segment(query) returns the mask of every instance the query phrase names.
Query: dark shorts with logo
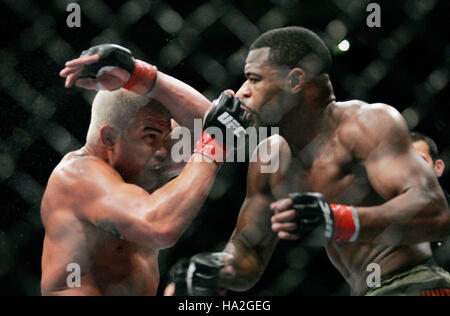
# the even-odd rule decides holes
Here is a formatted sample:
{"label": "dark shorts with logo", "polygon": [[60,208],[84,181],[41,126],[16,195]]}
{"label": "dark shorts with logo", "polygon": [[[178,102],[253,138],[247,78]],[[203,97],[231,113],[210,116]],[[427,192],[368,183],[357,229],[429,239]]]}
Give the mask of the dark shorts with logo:
{"label": "dark shorts with logo", "polygon": [[426,263],[414,267],[406,271],[384,277],[381,282],[381,287],[370,289],[364,296],[450,296],[450,275],[448,272],[432,263]]}

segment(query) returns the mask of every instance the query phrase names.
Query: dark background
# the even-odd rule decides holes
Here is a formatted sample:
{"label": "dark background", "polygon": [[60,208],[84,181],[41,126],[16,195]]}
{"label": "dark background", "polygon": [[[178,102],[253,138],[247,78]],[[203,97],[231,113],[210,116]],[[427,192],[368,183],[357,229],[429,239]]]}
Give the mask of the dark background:
{"label": "dark background", "polygon": [[[350,0],[311,1],[305,0],[175,1],[155,0],[105,1],[96,0],[74,1],[53,0],[49,1],[0,0],[2,38],[0,52],[0,173],[2,208],[0,214],[0,295],[40,295],[40,263],[43,235],[39,212],[40,204],[48,177],[63,155],[83,145],[90,118],[90,104],[95,94],[75,88],[67,90],[58,74],[66,61],[78,56],[80,52],[94,45],[113,42],[130,48],[136,57],[154,63],[161,70],[191,85],[212,100],[225,88],[237,90],[244,80],[243,68],[248,46],[263,32],[272,28],[293,25],[305,26],[315,31],[325,40],[333,54],[334,66],[331,77],[338,100],[362,99],[367,102],[382,102],[392,105],[402,113],[410,126],[433,137],[439,146],[444,161],[450,166],[450,123],[448,119],[450,45],[448,39],[449,1],[427,0],[378,1],[382,11],[382,28],[369,28],[366,24],[368,1]],[[245,192],[246,164],[239,164],[223,168],[207,202],[198,217],[175,246],[160,253],[161,290],[166,283],[168,269],[180,258],[201,252],[222,250],[232,232]],[[280,242],[264,276],[255,288],[246,293],[229,293],[231,295],[349,295],[349,288],[328,260],[323,250],[295,248]],[[69,2],[78,2],[82,9],[81,28],[68,28],[66,7]],[[345,38],[351,43],[350,50],[344,54],[336,46]],[[444,188],[450,188],[449,177],[447,172],[441,182]]]}

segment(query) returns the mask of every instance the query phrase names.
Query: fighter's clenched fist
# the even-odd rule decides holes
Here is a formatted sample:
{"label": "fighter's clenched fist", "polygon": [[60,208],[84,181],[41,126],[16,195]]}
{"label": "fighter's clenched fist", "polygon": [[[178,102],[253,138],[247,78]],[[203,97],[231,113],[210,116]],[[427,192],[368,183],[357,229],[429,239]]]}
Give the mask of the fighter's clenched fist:
{"label": "fighter's clenched fist", "polygon": [[154,85],[157,74],[157,68],[154,66],[134,58],[130,50],[121,46],[112,44],[105,44],[93,47],[83,52],[79,58],[66,63],[65,68],[61,71],[60,76],[67,79],[65,84],[66,88],[76,85],[79,87],[91,90],[107,90],[111,91],[123,88],[141,95],[148,93]]}
{"label": "fighter's clenched fist", "polygon": [[271,208],[276,212],[272,219],[272,231],[277,232],[280,239],[298,240],[303,244],[309,246],[325,246],[329,244],[333,241],[356,241],[359,231],[359,222],[356,210],[350,206],[338,204],[328,204],[322,194],[318,193],[291,193],[288,198],[272,203]]}
{"label": "fighter's clenched fist", "polygon": [[229,264],[230,257],[224,253],[203,253],[194,256],[189,259],[181,259],[171,268],[170,275],[171,283],[166,289],[166,296],[225,296],[227,291],[221,287],[221,280],[234,276],[234,268]]}

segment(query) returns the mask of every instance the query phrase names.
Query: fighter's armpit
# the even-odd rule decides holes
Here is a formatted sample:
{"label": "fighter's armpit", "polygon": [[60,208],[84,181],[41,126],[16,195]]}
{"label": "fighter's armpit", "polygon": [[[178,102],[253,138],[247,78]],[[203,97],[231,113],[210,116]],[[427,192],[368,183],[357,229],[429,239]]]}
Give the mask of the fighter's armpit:
{"label": "fighter's armpit", "polygon": [[96,226],[105,232],[111,235],[112,237],[126,241],[126,237],[122,236],[119,230],[113,222],[107,219],[97,219],[96,222]]}

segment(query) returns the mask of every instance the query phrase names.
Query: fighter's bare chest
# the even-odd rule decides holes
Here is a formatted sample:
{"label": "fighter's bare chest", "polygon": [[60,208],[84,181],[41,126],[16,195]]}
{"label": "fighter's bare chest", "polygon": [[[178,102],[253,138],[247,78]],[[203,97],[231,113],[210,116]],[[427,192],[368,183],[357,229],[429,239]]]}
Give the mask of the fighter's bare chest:
{"label": "fighter's bare chest", "polygon": [[91,271],[105,295],[155,295],[159,280],[158,261],[158,252],[140,246],[123,240],[111,239],[106,238],[103,242],[97,244],[92,251]]}
{"label": "fighter's bare chest", "polygon": [[123,268],[132,267],[136,268],[142,265],[145,266],[154,262],[157,257],[157,251],[130,242],[125,240],[121,240],[109,235],[109,234],[97,231],[96,242],[92,242],[90,252],[93,256],[92,257],[94,262],[101,265],[105,264],[107,265],[113,262],[118,266],[122,266]]}
{"label": "fighter's bare chest", "polygon": [[303,192],[320,192],[330,201],[342,200],[344,195],[351,195],[355,181],[366,176],[364,172],[354,172],[359,170],[363,167],[355,161],[350,151],[340,143],[336,136],[315,138],[312,142],[297,152],[293,153],[287,176],[290,187]]}

